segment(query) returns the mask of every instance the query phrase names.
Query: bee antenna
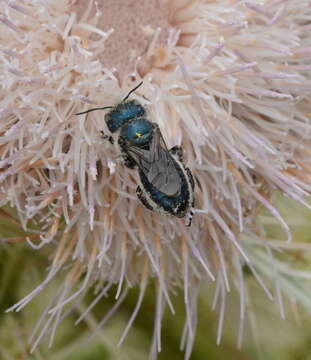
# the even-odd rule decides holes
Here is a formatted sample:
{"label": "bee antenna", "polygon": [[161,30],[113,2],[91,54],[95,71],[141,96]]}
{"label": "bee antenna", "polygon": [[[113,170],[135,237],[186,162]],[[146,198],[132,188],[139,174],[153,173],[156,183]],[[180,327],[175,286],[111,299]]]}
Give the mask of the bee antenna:
{"label": "bee antenna", "polygon": [[124,102],[125,102],[133,92],[135,92],[143,83],[143,81],[139,83],[136,87],[129,91],[129,92],[126,97],[121,101]]}
{"label": "bee antenna", "polygon": [[113,108],[113,106],[109,106],[105,107],[102,107],[94,108],[81,112],[75,114],[75,115],[79,115],[86,114],[93,111],[99,110],[103,110],[111,108]]}

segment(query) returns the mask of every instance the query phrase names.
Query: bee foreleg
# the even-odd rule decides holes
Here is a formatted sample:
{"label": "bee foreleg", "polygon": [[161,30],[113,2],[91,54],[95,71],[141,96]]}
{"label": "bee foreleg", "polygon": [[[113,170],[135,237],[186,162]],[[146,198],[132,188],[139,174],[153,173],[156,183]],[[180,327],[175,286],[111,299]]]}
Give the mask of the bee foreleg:
{"label": "bee foreleg", "polygon": [[106,135],[102,130],[101,132],[102,137],[104,140],[108,140],[111,144],[114,144],[114,140],[112,136]]}

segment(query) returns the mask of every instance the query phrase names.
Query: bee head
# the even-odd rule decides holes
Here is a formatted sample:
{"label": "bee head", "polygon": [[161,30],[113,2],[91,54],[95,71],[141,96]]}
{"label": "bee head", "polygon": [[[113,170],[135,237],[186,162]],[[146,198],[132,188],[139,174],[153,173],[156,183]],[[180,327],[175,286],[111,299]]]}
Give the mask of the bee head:
{"label": "bee head", "polygon": [[119,129],[120,127],[124,125],[131,120],[144,116],[146,112],[145,108],[136,101],[132,100],[130,101],[122,102],[118,104],[109,111],[105,116],[105,120],[108,127],[111,133],[113,133]]}
{"label": "bee head", "polygon": [[125,98],[120,103],[115,106],[96,107],[82,112],[76,113],[76,115],[80,115],[99,110],[111,109],[105,116],[105,120],[108,127],[111,133],[115,132],[121,127],[131,120],[139,118],[145,115],[146,112],[144,107],[136,101],[132,100],[128,101],[128,99],[132,93],[140,87],[144,82],[140,82],[136,87],[129,91]]}

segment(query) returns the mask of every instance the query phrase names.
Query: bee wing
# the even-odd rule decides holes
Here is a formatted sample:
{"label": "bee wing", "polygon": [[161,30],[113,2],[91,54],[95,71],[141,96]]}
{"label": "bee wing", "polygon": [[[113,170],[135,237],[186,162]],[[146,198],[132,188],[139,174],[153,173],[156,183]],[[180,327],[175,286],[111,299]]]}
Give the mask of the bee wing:
{"label": "bee wing", "polygon": [[125,150],[126,152],[130,157],[136,164],[144,174],[148,174],[151,164],[150,151],[149,149],[145,149],[134,145],[128,145]]}
{"label": "bee wing", "polygon": [[153,136],[149,147],[144,149],[136,146],[129,146],[127,150],[129,155],[136,163],[139,168],[146,176],[149,182],[153,184],[157,189],[166,194],[172,196],[179,193],[181,185],[181,181],[179,173],[176,166],[178,166],[170,154],[167,148],[159,128],[155,127],[153,132]]}

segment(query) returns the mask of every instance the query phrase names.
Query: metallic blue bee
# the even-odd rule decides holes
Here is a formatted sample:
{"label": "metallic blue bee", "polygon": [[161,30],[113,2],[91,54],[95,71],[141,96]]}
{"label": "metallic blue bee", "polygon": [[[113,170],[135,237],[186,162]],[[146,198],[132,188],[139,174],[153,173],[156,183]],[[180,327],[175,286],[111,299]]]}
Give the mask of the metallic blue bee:
{"label": "metallic blue bee", "polygon": [[128,100],[129,97],[143,82],[130,91],[126,97],[118,104],[114,106],[95,108],[76,114],[77,115],[85,114],[97,110],[112,109],[105,116],[105,120],[108,128],[115,137],[103,135],[105,139],[116,145],[123,158],[125,166],[138,169],[140,184],[136,190],[137,196],[144,206],[151,210],[156,211],[163,214],[167,214],[182,218],[188,215],[189,219],[188,226],[191,226],[192,214],[191,207],[194,207],[194,182],[193,177],[190,171],[183,163],[181,147],[176,146],[168,150],[164,141],[158,125],[150,121],[146,117],[146,111],[144,107],[135,100]]}

